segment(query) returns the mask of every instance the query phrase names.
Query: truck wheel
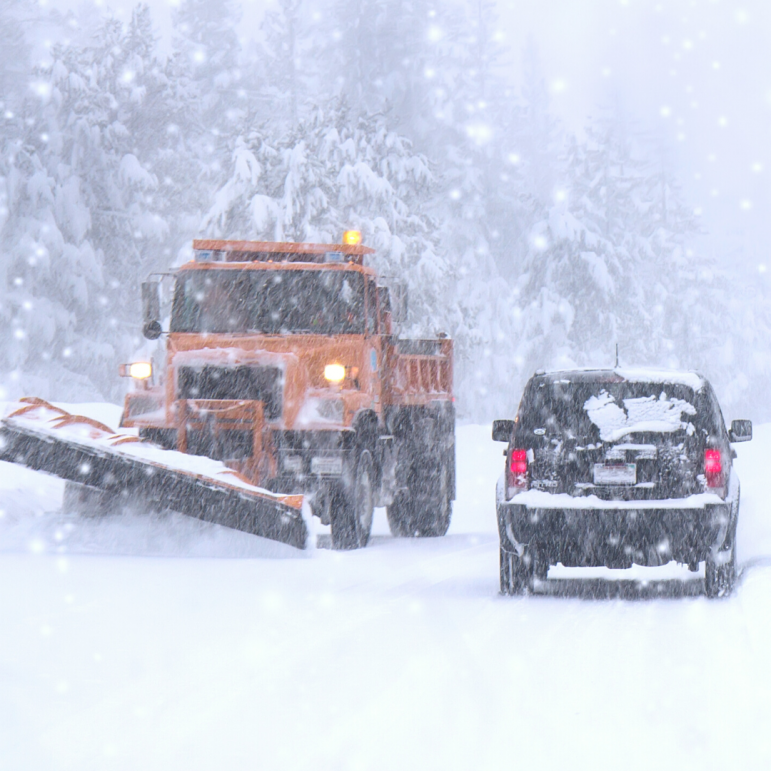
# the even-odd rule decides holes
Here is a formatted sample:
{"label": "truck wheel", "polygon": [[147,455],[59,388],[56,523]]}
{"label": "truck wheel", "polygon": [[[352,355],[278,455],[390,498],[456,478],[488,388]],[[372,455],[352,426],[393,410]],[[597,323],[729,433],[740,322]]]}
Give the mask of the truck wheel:
{"label": "truck wheel", "polygon": [[387,508],[387,516],[392,535],[399,537],[437,537],[445,535],[449,527],[452,513],[452,506],[450,486],[450,471],[448,463],[443,459],[429,459],[414,463],[408,476],[409,493],[399,492],[392,505]]}
{"label": "truck wheel", "polygon": [[425,473],[423,483],[426,488],[426,494],[418,499],[420,510],[418,514],[420,521],[418,532],[419,536],[437,537],[445,535],[449,527],[452,513],[452,503],[450,499],[449,478],[449,471],[447,463],[443,459],[438,461],[432,473]]}
{"label": "truck wheel", "polygon": [[341,492],[333,498],[331,517],[331,531],[333,546],[337,549],[354,549],[366,546],[371,532],[374,510],[374,495],[373,488],[374,468],[370,451],[364,450],[358,455],[352,488],[349,492]]}
{"label": "truck wheel", "polygon": [[506,551],[500,547],[500,592],[504,595],[521,595],[534,590],[535,566],[527,551],[520,555]]}
{"label": "truck wheel", "polygon": [[411,501],[403,492],[399,492],[395,496],[392,504],[386,508],[388,522],[390,530],[393,536],[398,537],[410,537],[415,535],[416,531]]}

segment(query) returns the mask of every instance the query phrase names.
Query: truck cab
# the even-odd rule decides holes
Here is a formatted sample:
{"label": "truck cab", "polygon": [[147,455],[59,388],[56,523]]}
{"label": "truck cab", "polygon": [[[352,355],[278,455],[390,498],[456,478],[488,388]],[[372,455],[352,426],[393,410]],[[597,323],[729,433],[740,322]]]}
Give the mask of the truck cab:
{"label": "truck cab", "polygon": [[125,402],[122,425],[136,427],[142,436],[166,448],[222,460],[255,483],[275,492],[306,494],[314,514],[331,527],[334,546],[347,549],[367,544],[374,506],[386,506],[392,531],[397,535],[440,535],[448,528],[455,481],[452,341],[443,337],[427,340],[402,340],[395,335],[391,292],[364,258],[375,252],[347,233],[347,242],[339,245],[201,240],[193,241],[194,259],[175,271],[169,328],[162,330],[157,283],[143,284],[144,332],[152,339],[165,335],[164,359],[158,366],[138,361],[125,368],[135,383]]}

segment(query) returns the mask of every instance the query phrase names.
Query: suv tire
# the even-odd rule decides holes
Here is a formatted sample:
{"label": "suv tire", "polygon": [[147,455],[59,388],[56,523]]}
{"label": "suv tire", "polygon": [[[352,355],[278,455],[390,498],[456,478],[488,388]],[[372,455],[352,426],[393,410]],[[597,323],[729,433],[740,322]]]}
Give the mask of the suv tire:
{"label": "suv tire", "polygon": [[736,579],[736,532],[738,520],[739,504],[739,494],[732,506],[732,520],[722,548],[714,552],[710,549],[705,560],[705,593],[708,598],[728,597],[732,592]]}
{"label": "suv tire", "polygon": [[705,563],[705,593],[707,597],[712,598],[725,597],[730,595],[733,589],[736,578],[735,547],[731,546],[730,555],[726,560],[728,552],[722,551],[717,552],[717,556],[723,556],[719,561],[712,553],[708,554]]}
{"label": "suv tire", "polygon": [[533,591],[535,578],[535,564],[526,548],[521,555],[506,551],[501,547],[500,552],[500,592],[504,595],[522,595]]}

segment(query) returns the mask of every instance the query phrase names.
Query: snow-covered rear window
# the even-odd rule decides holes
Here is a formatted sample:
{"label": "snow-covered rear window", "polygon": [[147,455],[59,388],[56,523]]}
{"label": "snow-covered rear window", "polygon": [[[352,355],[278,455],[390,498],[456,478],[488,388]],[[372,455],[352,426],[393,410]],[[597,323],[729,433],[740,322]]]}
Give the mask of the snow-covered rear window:
{"label": "snow-covered rear window", "polygon": [[702,426],[711,434],[714,430],[710,409],[702,409],[705,400],[691,388],[679,383],[606,382],[532,380],[525,393],[520,410],[521,429],[528,433],[574,439],[584,442],[615,442],[634,434],[671,434],[680,430],[690,434]]}
{"label": "snow-covered rear window", "polygon": [[328,334],[362,334],[364,330],[364,283],[362,275],[354,271],[324,270],[228,270],[208,269],[184,272],[177,278],[171,323],[171,332],[202,333]]}
{"label": "snow-covered rear window", "polygon": [[619,399],[605,390],[589,398],[584,405],[584,409],[592,423],[599,428],[601,440],[608,442],[614,442],[632,433],[669,433],[684,429],[693,434],[694,426],[688,419],[696,414],[696,408],[688,401],[668,395],[664,388],[658,395],[649,395]]}

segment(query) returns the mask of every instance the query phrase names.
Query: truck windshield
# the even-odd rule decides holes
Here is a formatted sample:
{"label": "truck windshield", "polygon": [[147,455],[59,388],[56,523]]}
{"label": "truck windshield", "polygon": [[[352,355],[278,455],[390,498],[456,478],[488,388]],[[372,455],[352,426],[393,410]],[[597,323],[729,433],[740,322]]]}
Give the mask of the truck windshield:
{"label": "truck windshield", "polygon": [[184,272],[177,278],[170,326],[171,332],[192,333],[335,334],[364,334],[364,283],[362,275],[353,271],[327,270],[226,270],[208,269]]}

